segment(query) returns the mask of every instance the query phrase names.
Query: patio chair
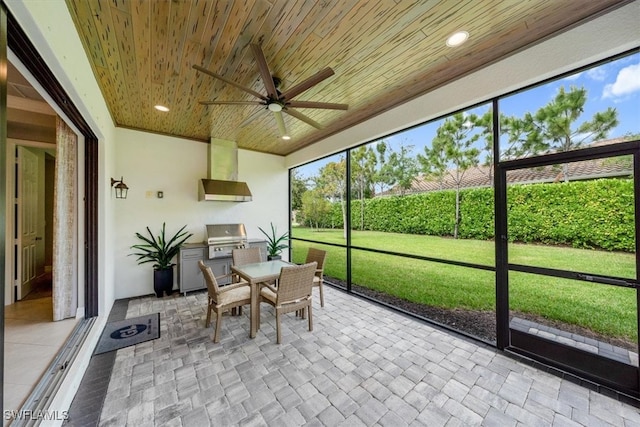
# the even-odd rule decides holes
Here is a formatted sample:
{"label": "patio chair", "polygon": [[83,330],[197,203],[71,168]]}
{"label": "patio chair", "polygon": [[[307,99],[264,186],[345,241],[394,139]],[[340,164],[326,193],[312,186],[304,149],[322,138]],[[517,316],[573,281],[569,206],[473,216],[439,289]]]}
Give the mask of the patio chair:
{"label": "patio chair", "polygon": [[286,313],[301,311],[303,319],[305,310],[308,311],[308,319],[309,331],[313,331],[312,312],[312,295],[313,279],[317,266],[316,261],[308,264],[288,266],[281,269],[277,288],[269,284],[263,284],[260,293],[260,302],[265,302],[271,305],[275,308],[276,318],[277,344],[281,344],[281,315]]}
{"label": "patio chair", "polygon": [[313,286],[319,288],[320,297],[320,301],[321,307],[324,307],[323,284],[323,267],[326,256],[326,251],[310,247],[307,254],[306,263],[317,262],[317,269],[314,277]]}
{"label": "patio chair", "polygon": [[[236,308],[240,308],[244,305],[251,304],[250,286],[245,282],[236,283],[219,287],[216,278],[213,274],[212,270],[201,259],[198,263],[206,282],[208,290],[208,300],[207,315],[204,327],[208,328],[210,324],[212,311],[216,311],[216,324],[213,342],[218,343],[220,339],[220,335],[222,315],[225,311]],[[226,277],[227,275],[220,277]]]}
{"label": "patio chair", "polygon": [[[262,251],[258,247],[249,248],[232,249],[232,261],[234,266],[238,266],[248,264],[256,263],[265,261],[262,256]],[[244,282],[240,277],[234,274],[232,280],[233,283]]]}
{"label": "patio chair", "polygon": [[259,247],[253,247],[251,248],[232,249],[232,253],[233,265],[243,265],[253,263],[263,262],[261,251]]}

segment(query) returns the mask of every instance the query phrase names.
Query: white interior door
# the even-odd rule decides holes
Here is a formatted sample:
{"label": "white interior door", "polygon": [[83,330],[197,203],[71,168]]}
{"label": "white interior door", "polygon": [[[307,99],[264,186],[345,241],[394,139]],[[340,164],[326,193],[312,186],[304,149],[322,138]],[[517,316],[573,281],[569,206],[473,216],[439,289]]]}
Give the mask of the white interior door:
{"label": "white interior door", "polygon": [[38,177],[38,156],[22,146],[17,148],[17,175],[16,180],[17,184],[16,205],[17,235],[18,273],[16,298],[20,300],[30,292],[36,275],[36,253],[38,236],[37,235]]}

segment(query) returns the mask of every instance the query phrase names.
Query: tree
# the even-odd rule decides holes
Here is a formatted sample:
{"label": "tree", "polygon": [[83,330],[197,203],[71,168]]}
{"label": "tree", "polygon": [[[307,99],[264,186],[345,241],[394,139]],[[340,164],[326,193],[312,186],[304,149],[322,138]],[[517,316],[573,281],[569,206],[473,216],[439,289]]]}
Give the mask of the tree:
{"label": "tree", "polygon": [[[617,112],[615,108],[609,107],[603,112],[596,112],[591,119],[576,126],[575,124],[584,112],[584,106],[587,100],[587,91],[584,87],[580,88],[573,86],[566,92],[564,87],[560,87],[554,99],[546,105],[542,107],[534,114],[526,113],[522,120],[512,119],[511,126],[525,134],[525,138],[515,147],[514,154],[519,156],[528,153],[536,154],[543,151],[549,151],[564,152],[576,149],[583,145],[606,138],[609,132],[618,125]],[[568,164],[562,164],[565,183],[569,179]]]}
{"label": "tree", "polygon": [[374,191],[372,187],[376,170],[377,161],[375,153],[371,147],[365,146],[361,146],[351,151],[351,170],[352,190],[354,193],[354,198],[360,200],[360,229],[364,230],[364,215],[365,213],[364,198],[370,198]]}
{"label": "tree", "polygon": [[449,160],[446,153],[445,141],[443,139],[433,138],[431,148],[424,146],[424,155],[418,154],[417,157],[418,164],[420,165],[422,173],[427,176],[435,178],[438,181],[441,191],[444,187],[444,179],[447,173],[448,165]]}
{"label": "tree", "polygon": [[323,219],[328,215],[331,210],[331,205],[321,193],[317,190],[308,190],[301,196],[301,211],[304,222],[312,228],[315,226],[317,230],[321,224]]}
{"label": "tree", "polygon": [[[493,146],[494,142],[493,129],[493,109],[489,107],[489,110],[482,115],[478,116],[474,126],[478,126],[480,137],[484,139],[484,144],[483,151],[486,155],[482,164],[487,167],[487,175],[490,185],[492,185],[494,181],[493,171],[494,167],[494,151]],[[499,119],[500,123],[500,129],[501,135],[506,133],[506,129],[504,124],[508,118],[501,114]]]}
{"label": "tree", "polygon": [[[372,178],[372,186],[375,194],[382,193],[386,188],[386,178],[383,174],[382,167],[386,162],[387,141],[383,140],[377,142],[375,146],[375,151],[377,154],[377,165],[376,170]],[[376,185],[380,189],[376,190]]]}
{"label": "tree", "polygon": [[397,185],[401,196],[405,194],[406,190],[411,188],[414,180],[419,171],[416,159],[411,156],[413,145],[405,145],[401,143],[398,152],[387,147],[384,153],[389,153],[385,160],[383,155],[382,158],[385,161],[381,164],[380,173],[380,180],[390,187]]}
{"label": "tree", "polygon": [[316,187],[325,197],[340,203],[342,211],[344,236],[346,240],[347,229],[346,206],[346,162],[343,157],[337,162],[332,162],[328,163],[319,170],[319,175],[316,179]]}
{"label": "tree", "polygon": [[303,194],[307,191],[307,179],[301,178],[298,169],[292,169],[291,176],[291,209],[294,211],[300,210],[302,207],[302,198]]}
{"label": "tree", "polygon": [[432,148],[424,147],[425,156],[418,154],[417,159],[426,174],[439,174],[443,177],[445,173],[450,175],[454,182],[456,191],[456,199],[454,234],[454,238],[457,238],[460,219],[460,188],[465,173],[469,168],[478,164],[480,150],[474,146],[480,136],[474,129],[474,123],[478,122],[478,115],[466,115],[462,113],[457,113],[447,118],[437,130],[436,135],[432,142]]}
{"label": "tree", "polygon": [[502,152],[502,157],[506,159],[512,159],[531,156],[535,155],[546,148],[541,139],[538,129],[533,125],[533,121],[511,116],[501,116],[500,122],[501,134],[507,135],[507,147]]}

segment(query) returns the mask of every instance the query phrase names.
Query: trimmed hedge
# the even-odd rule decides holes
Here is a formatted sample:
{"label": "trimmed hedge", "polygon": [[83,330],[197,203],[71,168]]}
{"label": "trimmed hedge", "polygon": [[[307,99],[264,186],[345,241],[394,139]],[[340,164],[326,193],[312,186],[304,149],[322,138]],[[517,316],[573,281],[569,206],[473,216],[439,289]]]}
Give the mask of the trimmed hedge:
{"label": "trimmed hedge", "polygon": [[[567,245],[578,248],[594,248],[615,251],[635,252],[633,179],[601,179],[595,180],[548,184],[512,185],[507,188],[508,219],[508,241],[519,242]],[[452,236],[455,222],[455,190],[445,190],[406,196],[383,197],[365,200],[364,230],[443,236]],[[460,224],[458,233],[460,238],[490,240],[494,238],[494,188],[461,189],[460,196]],[[335,203],[330,214],[321,224],[328,228],[340,228],[343,224],[340,203]],[[351,205],[353,229],[360,229],[361,200],[354,200]]]}
{"label": "trimmed hedge", "polygon": [[533,242],[568,245],[578,248],[597,248],[605,250],[635,252],[633,190],[633,180],[601,179],[603,180],[583,181],[555,184],[542,184],[510,187],[508,193],[508,233],[510,241]]}

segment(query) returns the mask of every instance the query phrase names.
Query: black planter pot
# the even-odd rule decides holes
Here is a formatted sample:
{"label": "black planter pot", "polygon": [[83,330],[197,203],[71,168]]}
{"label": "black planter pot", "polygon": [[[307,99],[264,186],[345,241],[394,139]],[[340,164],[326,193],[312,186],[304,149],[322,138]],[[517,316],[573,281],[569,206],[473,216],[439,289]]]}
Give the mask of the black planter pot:
{"label": "black planter pot", "polygon": [[164,291],[168,295],[172,295],[173,285],[173,266],[168,267],[168,268],[160,270],[154,270],[154,290],[158,298],[162,297]]}
{"label": "black planter pot", "polygon": [[268,255],[267,257],[268,261],[276,260],[280,260],[281,259],[281,255]]}

